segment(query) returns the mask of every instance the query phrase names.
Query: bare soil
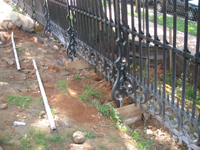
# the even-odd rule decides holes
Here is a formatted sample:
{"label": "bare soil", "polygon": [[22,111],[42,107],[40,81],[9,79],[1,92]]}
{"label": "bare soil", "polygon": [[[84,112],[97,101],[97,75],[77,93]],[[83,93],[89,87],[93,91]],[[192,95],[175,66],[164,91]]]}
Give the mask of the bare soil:
{"label": "bare soil", "polygon": [[[65,48],[55,41],[48,41],[52,45],[57,45],[60,49],[57,51],[51,48],[40,41],[37,41],[37,37],[35,33],[29,33],[16,29],[14,32],[16,47],[18,47],[22,50],[18,54],[21,67],[21,72],[17,71],[11,44],[3,48],[0,48],[0,104],[5,103],[9,106],[5,109],[0,109],[0,137],[4,139],[0,141],[0,146],[5,150],[21,150],[22,143],[19,139],[19,136],[26,137],[29,131],[33,129],[45,131],[47,135],[60,135],[64,140],[57,143],[53,142],[47,147],[43,148],[40,147],[36,149],[51,149],[55,150],[70,149],[70,144],[74,143],[72,137],[73,132],[77,131],[97,133],[97,136],[91,139],[87,138],[85,142],[97,149],[120,150],[132,149],[131,150],[139,149],[136,145],[136,141],[134,140],[124,132],[120,132],[115,126],[115,123],[110,119],[105,117],[93,106],[89,106],[84,102],[79,100],[78,95],[82,94],[86,88],[85,85],[91,85],[100,90],[103,94],[99,100],[101,104],[108,103],[113,103],[111,96],[111,88],[110,83],[97,74],[91,69],[86,69],[78,70],[65,68],[63,64],[64,59],[68,61],[65,52]],[[145,128],[143,129],[144,122],[142,120],[131,126],[142,134],[147,134],[143,140],[151,139],[154,136],[154,145],[157,150],[166,149],[180,149],[184,150],[184,144],[181,148],[177,145],[175,140],[171,139],[167,131],[162,131],[159,124],[155,125],[154,123],[154,119],[150,118],[147,122]],[[39,117],[40,112],[45,110],[42,100],[34,68],[32,64],[32,59],[35,59],[40,73],[50,107],[52,108],[54,120],[56,124],[57,130],[51,132],[48,117]],[[18,95],[31,96],[32,100],[28,109],[18,107],[7,103],[8,98],[8,95]],[[57,83],[62,80],[68,82],[68,92],[59,90]],[[9,43],[10,39],[11,31],[0,31],[6,38],[5,44]],[[13,126],[13,121],[22,121],[26,122],[26,126]],[[74,78],[78,73],[81,79],[81,80]],[[8,60],[12,61],[15,64],[9,64]],[[128,102],[124,102],[123,106],[129,103]],[[38,34],[42,36],[42,32]],[[132,128],[129,132],[133,132]],[[115,102],[113,107],[116,107]],[[9,144],[14,142],[14,145]]]}

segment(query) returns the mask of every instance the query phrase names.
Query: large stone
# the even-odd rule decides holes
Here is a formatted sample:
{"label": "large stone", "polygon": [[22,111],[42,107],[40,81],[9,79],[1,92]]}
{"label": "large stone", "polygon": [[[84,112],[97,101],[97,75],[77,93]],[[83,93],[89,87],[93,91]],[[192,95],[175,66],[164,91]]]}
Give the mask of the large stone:
{"label": "large stone", "polygon": [[35,22],[34,24],[33,18],[32,20],[29,16],[25,16],[22,14],[14,12],[7,12],[5,13],[0,13],[0,26],[7,30],[12,28],[17,27],[25,31],[34,31],[35,27]]}
{"label": "large stone", "polygon": [[85,134],[83,132],[79,131],[75,132],[73,135],[73,139],[76,144],[80,144],[84,143],[86,139],[85,138]]}
{"label": "large stone", "polygon": [[70,150],[95,150],[95,148],[87,143],[83,143],[85,144],[70,144]]}
{"label": "large stone", "polygon": [[85,69],[90,67],[88,63],[87,65],[87,63],[82,61],[83,60],[78,60],[70,62],[69,62],[65,60],[63,60],[64,66],[68,69],[73,69],[73,68],[78,70],[81,69]]}

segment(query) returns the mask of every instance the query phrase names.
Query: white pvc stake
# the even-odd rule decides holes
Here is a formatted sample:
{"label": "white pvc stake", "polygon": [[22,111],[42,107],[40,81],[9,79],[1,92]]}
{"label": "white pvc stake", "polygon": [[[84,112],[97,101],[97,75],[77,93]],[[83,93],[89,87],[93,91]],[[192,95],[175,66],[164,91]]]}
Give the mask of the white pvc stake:
{"label": "white pvc stake", "polygon": [[13,47],[14,54],[16,62],[17,68],[18,71],[22,71],[21,70],[19,62],[17,53],[14,40],[14,35],[13,30],[11,34],[11,39]]}
{"label": "white pvc stake", "polygon": [[53,118],[50,107],[49,106],[45,92],[41,79],[39,73],[35,60],[33,58],[33,64],[36,71],[36,75],[38,80],[38,82],[40,89],[43,100],[45,107],[46,111],[50,124],[51,130],[56,130],[56,128]]}

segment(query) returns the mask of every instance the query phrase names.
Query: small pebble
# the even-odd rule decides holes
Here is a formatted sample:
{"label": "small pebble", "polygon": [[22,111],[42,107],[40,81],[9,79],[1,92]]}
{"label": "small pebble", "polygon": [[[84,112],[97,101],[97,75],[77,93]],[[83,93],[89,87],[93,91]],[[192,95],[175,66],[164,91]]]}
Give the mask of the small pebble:
{"label": "small pebble", "polygon": [[41,111],[40,114],[41,116],[45,115],[45,111]]}
{"label": "small pebble", "polygon": [[0,105],[0,109],[4,109],[7,108],[7,104],[5,103]]}

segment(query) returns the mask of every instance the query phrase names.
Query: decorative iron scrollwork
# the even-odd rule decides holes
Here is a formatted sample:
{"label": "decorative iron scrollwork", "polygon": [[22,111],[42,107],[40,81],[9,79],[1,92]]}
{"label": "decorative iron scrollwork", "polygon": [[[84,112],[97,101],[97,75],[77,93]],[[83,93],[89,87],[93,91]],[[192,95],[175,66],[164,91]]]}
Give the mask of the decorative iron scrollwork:
{"label": "decorative iron scrollwork", "polygon": [[186,119],[183,123],[183,129],[184,133],[187,138],[189,143],[192,144],[198,144],[200,141],[200,130],[197,124],[190,120],[191,119]]}
{"label": "decorative iron scrollwork", "polygon": [[[119,56],[117,60],[115,62],[116,67],[118,71],[117,72],[117,79],[115,81],[113,86],[111,95],[113,100],[118,103],[118,107],[121,107],[122,105],[122,101],[124,98],[126,93],[126,95],[129,95],[131,93],[133,93],[132,84],[132,79],[128,77],[128,75],[125,70],[126,64],[127,62],[125,58],[122,58],[122,48],[122,44],[121,43],[122,39],[118,38],[117,41],[116,41],[119,48]],[[123,46],[126,46],[126,42],[125,44],[124,43]]]}
{"label": "decorative iron scrollwork", "polygon": [[156,114],[157,115],[161,114],[162,110],[162,104],[160,100],[154,95],[153,94],[150,96],[150,100],[148,101],[149,105],[149,110],[152,114],[153,112],[153,116],[154,118]]}
{"label": "decorative iron scrollwork", "polygon": [[70,39],[70,40],[66,48],[66,54],[70,59],[71,57],[72,62],[73,60],[73,59],[76,53],[75,49],[76,43],[74,36],[74,30],[72,28],[72,21],[70,17],[70,8],[69,3],[67,0],[68,8],[68,13],[67,18],[69,21],[69,28],[67,30],[68,35],[69,33]]}
{"label": "decorative iron scrollwork", "polygon": [[50,34],[51,36],[50,22],[48,11],[47,4],[46,5],[46,0],[43,1],[45,1],[43,5],[44,9],[45,7],[45,12],[44,17],[45,17],[47,22],[45,26],[44,31],[45,37],[46,35],[49,39]]}
{"label": "decorative iron scrollwork", "polygon": [[179,115],[177,111],[173,108],[171,106],[167,106],[166,108],[165,115],[166,120],[164,121],[168,122],[166,123],[170,125],[169,132],[170,130],[170,135],[172,138],[172,130],[179,127],[180,121]]}
{"label": "decorative iron scrollwork", "polygon": [[108,62],[106,64],[106,76],[109,81],[112,77],[112,70],[113,72],[112,64]]}
{"label": "decorative iron scrollwork", "polygon": [[92,51],[91,54],[91,64],[94,66],[96,66],[97,62],[97,56],[96,52]]}
{"label": "decorative iron scrollwork", "polygon": [[99,55],[98,58],[98,70],[102,73],[104,70],[104,63],[105,65],[104,61],[105,61],[103,56],[101,55]]}

